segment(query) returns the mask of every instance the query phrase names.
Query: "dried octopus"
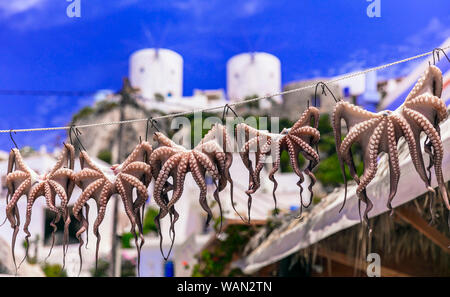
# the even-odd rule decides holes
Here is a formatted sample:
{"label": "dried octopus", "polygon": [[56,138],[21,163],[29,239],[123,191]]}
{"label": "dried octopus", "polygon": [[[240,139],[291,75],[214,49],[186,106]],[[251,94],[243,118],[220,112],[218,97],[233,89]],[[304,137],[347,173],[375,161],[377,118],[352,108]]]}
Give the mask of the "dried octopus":
{"label": "dried octopus", "polygon": [[[272,155],[272,168],[269,173],[269,179],[274,183],[273,192],[272,192],[275,205],[275,209],[277,209],[276,191],[278,184],[274,176],[280,167],[280,157],[283,150],[288,152],[290,159],[290,163],[294,171],[299,178],[297,184],[300,189],[300,212],[303,207],[308,207],[312,200],[313,193],[312,188],[316,181],[316,179],[312,171],[319,162],[319,156],[313,146],[317,144],[320,138],[320,134],[318,130],[319,110],[314,107],[309,107],[303,113],[298,121],[289,129],[285,129],[279,134],[265,132],[253,128],[244,123],[236,125],[236,134],[238,141],[243,138],[247,140],[240,151],[240,155],[244,164],[249,171],[249,187],[246,192],[248,196],[248,220],[250,223],[250,212],[252,200],[251,194],[255,193],[260,186],[260,173],[268,156]],[[309,203],[305,204],[302,197],[303,189],[301,185],[304,180],[303,172],[308,175],[311,181],[308,187],[311,194],[311,198]],[[300,169],[298,157],[299,153],[309,160],[309,164],[303,171]],[[255,151],[255,168],[254,170],[249,155],[250,151]]]}
{"label": "dried octopus", "polygon": [[[232,186],[232,181],[229,171],[232,161],[232,155],[230,147],[230,141],[225,127],[219,124],[215,124],[207,134],[194,149],[189,150],[177,144],[159,132],[154,133],[154,140],[158,142],[160,146],[152,154],[150,158],[150,162],[155,180],[154,193],[154,199],[160,208],[160,212],[155,219],[159,232],[162,252],[162,239],[160,225],[159,221],[169,213],[171,220],[171,224],[170,231],[172,235],[172,244],[167,257],[163,255],[166,260],[173,246],[175,235],[175,223],[178,219],[179,215],[175,209],[175,204],[180,198],[183,192],[184,186],[184,181],[187,173],[191,172],[193,178],[200,189],[199,201],[202,208],[206,211],[207,215],[206,225],[208,225],[213,215],[206,198],[207,192],[206,177],[206,173],[211,176],[216,187],[214,194],[214,198],[219,206],[220,212],[222,215],[222,208],[218,193],[226,187],[228,181]],[[172,196],[169,201],[166,193],[171,190],[173,190]],[[169,177],[173,177],[173,186],[168,181]]]}
{"label": "dried octopus", "polygon": [[[38,197],[44,196],[46,200],[46,204],[49,209],[55,213],[55,218],[51,223],[53,230],[52,248],[55,240],[54,235],[56,231],[56,224],[62,216],[64,223],[63,250],[64,257],[63,261],[65,265],[66,248],[68,241],[68,229],[70,222],[70,216],[68,208],[69,200],[75,185],[73,180],[74,156],[74,146],[65,143],[63,149],[54,167],[46,174],[40,175],[26,165],[18,149],[12,149],[9,156],[8,169],[6,184],[8,189],[6,210],[7,218],[14,230],[12,241],[12,252],[14,264],[16,264],[14,249],[17,235],[19,230],[20,220],[19,212],[17,205],[19,198],[25,195],[27,198],[26,219],[23,230],[26,234],[26,257],[28,253],[28,248],[29,244],[28,240],[31,235],[28,229],[31,222],[32,208],[34,203]],[[59,209],[56,205],[55,199],[58,194],[61,201]],[[8,196],[12,199],[8,203]]]}
{"label": "dried octopus", "polygon": [[[79,248],[80,262],[81,260],[81,248],[84,242],[80,235],[88,229],[88,220],[83,216],[82,211],[83,206],[88,211],[88,206],[87,202],[91,197],[96,201],[98,214],[93,227],[94,234],[97,238],[96,251],[96,268],[97,266],[98,254],[101,237],[99,232],[99,228],[105,216],[107,204],[113,194],[120,194],[127,215],[131,224],[131,232],[134,236],[136,245],[138,252],[138,268],[140,259],[140,250],[144,242],[140,211],[143,207],[148,197],[147,189],[151,181],[151,169],[149,163],[149,159],[152,152],[152,147],[148,142],[144,141],[139,144],[122,164],[118,165],[113,165],[111,168],[105,167],[95,163],[84,150],[80,152],[80,158],[81,171],[75,174],[75,182],[82,189],[82,193],[74,205],[73,209],[73,213],[76,219],[81,222],[82,226],[75,235],[80,242]],[[136,225],[138,228],[141,241],[139,245],[136,233]],[[137,194],[137,198],[133,201],[133,189],[136,189]]]}
{"label": "dried octopus", "polygon": [[[347,193],[347,183],[345,175],[345,163],[349,168],[350,174],[358,184],[356,192],[359,200],[365,202],[366,206],[364,218],[367,223],[368,213],[374,206],[367,196],[366,188],[376,175],[377,169],[377,158],[379,153],[384,152],[388,154],[389,160],[390,182],[390,193],[388,198],[387,207],[392,210],[391,202],[395,196],[400,176],[400,170],[397,147],[398,141],[401,137],[405,138],[409,149],[411,158],[417,172],[429,191],[434,192],[431,186],[431,167],[434,167],[437,181],[442,197],[447,208],[450,209],[447,192],[444,181],[442,170],[443,148],[440,136],[439,123],[447,117],[446,105],[440,98],[442,90],[442,73],[436,66],[430,66],[411,91],[401,106],[394,111],[384,111],[376,113],[369,112],[348,102],[340,101],[335,107],[333,114],[333,127],[335,135],[336,147],[342,173],[344,177],[345,189],[345,197]],[[364,171],[361,177],[357,175],[350,146],[355,143],[360,143],[363,153]],[[424,147],[425,152],[430,155],[430,165],[425,169],[420,142],[420,136],[423,131],[427,137]],[[348,132],[345,138],[341,141],[341,122],[343,118],[346,124]],[[426,169],[430,175],[427,176]]]}

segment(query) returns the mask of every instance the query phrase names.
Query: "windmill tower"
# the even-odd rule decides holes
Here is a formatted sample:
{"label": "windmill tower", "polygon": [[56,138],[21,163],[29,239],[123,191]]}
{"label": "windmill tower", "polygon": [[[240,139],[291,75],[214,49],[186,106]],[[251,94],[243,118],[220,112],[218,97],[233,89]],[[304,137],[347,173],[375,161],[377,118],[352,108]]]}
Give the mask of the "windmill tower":
{"label": "windmill tower", "polygon": [[131,85],[135,88],[139,88],[145,101],[155,99],[163,100],[168,97],[181,97],[183,88],[183,59],[181,55],[169,49],[151,48],[147,48],[136,51],[131,55],[129,65],[129,76]]}
{"label": "windmill tower", "polygon": [[[252,52],[239,54],[229,59],[227,63],[227,94],[230,101],[240,100],[254,96],[263,96],[279,92],[281,91],[281,65],[280,61],[276,56],[262,52]],[[262,100],[260,107],[263,108],[270,108],[270,103],[266,100]],[[278,96],[272,99],[278,101],[282,100]]]}

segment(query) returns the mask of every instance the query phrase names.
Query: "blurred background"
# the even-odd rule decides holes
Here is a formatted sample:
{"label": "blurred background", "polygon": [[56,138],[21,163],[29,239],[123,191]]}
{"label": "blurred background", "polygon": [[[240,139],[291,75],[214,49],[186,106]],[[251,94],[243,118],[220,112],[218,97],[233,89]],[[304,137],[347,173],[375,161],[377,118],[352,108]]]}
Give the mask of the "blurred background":
{"label": "blurred background", "polygon": [[[341,75],[392,62],[450,45],[450,25],[449,2],[443,0],[395,2],[386,0],[286,1],[253,0],[245,1],[139,1],[135,0],[85,1],[16,0],[0,2],[0,95],[3,105],[0,109],[0,129],[40,128],[143,118],[215,106],[292,89],[335,78]],[[142,251],[141,276],[214,276],[218,275],[323,276],[366,276],[367,254],[376,253],[381,257],[381,275],[450,275],[448,215],[437,198],[432,201],[438,220],[429,226],[429,197],[417,182],[406,152],[402,171],[413,173],[403,175],[400,186],[407,190],[397,194],[399,211],[392,217],[383,206],[372,213],[373,234],[368,235],[351,201],[347,212],[340,213],[336,202],[342,199],[342,185],[329,117],[334,105],[331,93],[319,94],[321,142],[319,148],[322,161],[315,173],[319,181],[315,188],[312,207],[305,212],[303,221],[297,220],[299,193],[287,153],[282,156],[277,195],[281,214],[273,216],[272,183],[265,179],[259,192],[255,194],[252,225],[243,224],[231,207],[229,188],[220,195],[224,201],[224,232],[217,238],[219,211],[210,198],[217,220],[208,228],[204,227],[206,215],[198,209],[198,189],[188,182],[180,204],[180,216],[174,250],[168,262],[161,257],[154,219],[158,210],[151,198],[152,186],[144,223],[146,242]],[[426,57],[329,85],[333,94],[372,111],[397,108],[433,59]],[[62,271],[62,225],[58,229],[55,249],[46,261],[53,233],[49,224],[53,217],[41,197],[34,207],[29,259],[18,270],[18,275],[77,276],[79,267],[76,219],[72,219],[69,253]],[[95,240],[91,240],[83,254],[82,276],[136,276],[136,252],[126,217],[119,204],[117,213],[111,205],[101,229],[103,233],[99,269],[94,269]],[[145,134],[145,122],[123,125],[122,138],[118,139],[119,126],[82,129],[81,141],[93,158],[106,166],[123,161]],[[64,129],[50,132],[23,132],[12,135],[30,167],[41,175],[50,169],[68,136]],[[314,88],[243,105],[236,110],[241,116],[278,117],[282,128],[291,126],[314,98]],[[245,193],[248,177],[239,156],[235,154],[232,169],[238,211],[245,216],[247,199]],[[14,274],[9,242],[12,232],[8,222],[0,228],[0,273]],[[14,145],[7,132],[0,135],[0,172],[2,180],[0,211],[4,214],[6,193],[5,180],[8,152]],[[369,193],[385,202],[388,170],[382,170]],[[444,85],[442,98],[447,104],[450,97],[450,63],[442,59],[436,64],[443,71]],[[170,136],[181,136],[191,131],[170,129],[170,121],[159,121],[159,128]],[[169,249],[168,222],[163,222],[164,248]],[[23,257],[22,233],[15,250]],[[444,176],[450,177],[450,167],[444,158]],[[24,196],[18,207],[24,211],[26,203]],[[80,191],[75,189],[71,202],[78,198]],[[90,222],[95,221],[94,203]]]}

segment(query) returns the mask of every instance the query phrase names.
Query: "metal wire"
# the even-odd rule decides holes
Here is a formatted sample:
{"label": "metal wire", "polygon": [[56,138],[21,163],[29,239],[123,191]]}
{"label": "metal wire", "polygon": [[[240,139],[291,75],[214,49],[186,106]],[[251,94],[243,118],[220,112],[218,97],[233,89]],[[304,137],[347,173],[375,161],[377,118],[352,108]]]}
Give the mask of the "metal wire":
{"label": "metal wire", "polygon": [[[272,94],[251,99],[241,100],[223,105],[208,108],[192,110],[183,112],[173,113],[152,118],[154,120],[158,120],[172,118],[180,116],[183,116],[199,112],[203,112],[221,110],[227,107],[229,108],[278,96],[289,94],[316,87],[317,83],[286,91],[284,91]],[[342,75],[330,80],[323,82],[325,84],[332,84],[344,80],[350,79],[354,77],[366,74],[370,72],[380,70],[399,64],[424,57],[435,53],[436,49],[434,50],[414,56],[379,66],[360,71]],[[87,128],[102,126],[117,125],[149,121],[148,118],[142,118],[140,119],[131,119],[129,120],[97,123],[73,126],[74,128],[82,129]],[[72,126],[63,126],[61,127],[31,128],[23,129],[14,129],[0,130],[0,133],[19,132],[53,131],[58,130],[69,130]],[[450,46],[440,49],[441,51],[446,50],[450,48]]]}

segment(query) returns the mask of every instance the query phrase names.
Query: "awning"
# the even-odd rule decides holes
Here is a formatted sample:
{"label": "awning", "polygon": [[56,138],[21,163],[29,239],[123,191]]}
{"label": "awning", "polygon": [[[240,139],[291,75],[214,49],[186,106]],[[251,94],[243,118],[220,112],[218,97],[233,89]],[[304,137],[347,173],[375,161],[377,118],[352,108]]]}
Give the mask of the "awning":
{"label": "awning", "polygon": [[[274,230],[263,242],[246,257],[233,263],[249,275],[263,267],[278,261],[327,237],[342,230],[360,223],[360,216],[358,210],[358,199],[356,195],[356,186],[354,182],[348,189],[348,194],[346,204],[343,210],[339,212],[344,200],[344,191],[343,187],[330,194],[318,204],[313,206],[310,212],[305,213],[303,221],[294,220],[278,229]],[[397,194],[392,203],[394,208],[408,202],[425,193],[427,189],[417,173],[412,163],[406,142],[400,140],[399,149],[399,154],[401,173]],[[386,206],[389,193],[389,175],[387,155],[383,155],[380,159],[377,175],[367,188],[368,196],[375,205],[369,214],[369,218],[377,216],[388,211]],[[450,179],[450,120],[446,120],[441,126],[442,139],[444,148],[443,171],[445,180]],[[433,173],[432,187],[438,186]],[[362,213],[366,204],[361,203]]]}
{"label": "awning", "polygon": [[[433,63],[433,57],[430,55],[411,72],[408,76],[404,78],[394,92],[391,93],[386,96],[381,103],[378,109],[381,110],[394,110],[398,108],[404,101],[407,96],[414,86],[417,81],[423,74],[426,70],[429,65],[429,62]],[[442,52],[439,52],[440,61],[436,61],[438,60],[435,54],[436,62],[436,66],[442,71],[444,83],[444,89],[441,97],[447,105],[450,104],[449,99],[450,101],[450,85],[449,81],[450,77],[450,63],[445,57]],[[446,48],[450,46],[450,37],[439,47],[442,48]],[[450,48],[443,51],[445,51],[448,56],[450,56]]]}

